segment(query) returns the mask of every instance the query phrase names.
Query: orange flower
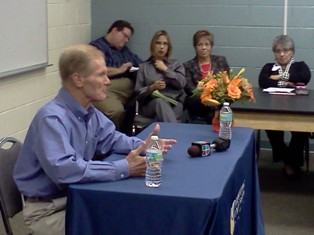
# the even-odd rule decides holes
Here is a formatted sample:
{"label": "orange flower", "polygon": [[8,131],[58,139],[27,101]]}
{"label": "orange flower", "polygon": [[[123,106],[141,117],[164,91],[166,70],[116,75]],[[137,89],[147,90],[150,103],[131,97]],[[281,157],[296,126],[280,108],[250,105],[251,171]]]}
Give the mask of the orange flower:
{"label": "orange flower", "polygon": [[201,102],[206,105],[211,106],[216,106],[220,105],[220,102],[214,99],[212,99],[208,97],[203,97],[203,99],[201,99]]}
{"label": "orange flower", "polygon": [[229,97],[233,99],[240,99],[241,97],[241,91],[239,87],[235,84],[234,83],[230,83],[227,88],[228,94]]}
{"label": "orange flower", "polygon": [[209,92],[203,91],[200,96],[201,102],[203,103],[206,101],[204,100],[211,99],[212,98],[211,93],[212,92]]}
{"label": "orange flower", "polygon": [[222,74],[222,76],[221,77],[224,84],[229,84],[230,80],[228,76],[228,75],[227,71],[223,71]]}
{"label": "orange flower", "polygon": [[238,77],[234,77],[230,82],[230,84],[234,84],[235,86],[239,86],[240,84],[243,80],[243,78]]}
{"label": "orange flower", "polygon": [[212,79],[208,81],[208,82],[204,84],[204,91],[212,92],[217,86],[218,82],[216,79]]}
{"label": "orange flower", "polygon": [[204,83],[203,88],[203,92],[201,94],[201,99],[210,98],[208,99],[212,98],[211,94],[213,90],[214,90],[217,85],[217,81],[213,79],[211,80],[207,81],[209,82]]}
{"label": "orange flower", "polygon": [[254,101],[255,103],[255,99],[252,87],[251,86],[248,90],[247,88],[247,92],[249,97],[249,101]]}

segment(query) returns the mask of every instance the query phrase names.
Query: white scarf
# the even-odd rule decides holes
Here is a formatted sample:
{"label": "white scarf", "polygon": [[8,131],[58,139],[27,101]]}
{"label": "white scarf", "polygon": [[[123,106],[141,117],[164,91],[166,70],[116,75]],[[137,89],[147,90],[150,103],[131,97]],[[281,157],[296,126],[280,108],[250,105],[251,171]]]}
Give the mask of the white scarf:
{"label": "white scarf", "polygon": [[279,75],[281,76],[281,80],[286,81],[288,81],[290,76],[290,73],[289,72],[291,64],[294,63],[294,58],[292,57],[290,61],[286,67],[284,71],[283,72],[282,66],[280,66],[280,65],[276,63],[276,65],[274,65],[279,67]]}

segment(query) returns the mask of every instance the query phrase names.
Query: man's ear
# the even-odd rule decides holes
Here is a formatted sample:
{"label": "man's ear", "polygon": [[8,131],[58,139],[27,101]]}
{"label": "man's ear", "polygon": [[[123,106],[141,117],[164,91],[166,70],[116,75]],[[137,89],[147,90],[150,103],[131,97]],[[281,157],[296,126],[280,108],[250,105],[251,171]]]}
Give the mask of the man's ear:
{"label": "man's ear", "polygon": [[114,27],[111,32],[115,33],[115,34],[120,31],[118,29],[117,27]]}
{"label": "man's ear", "polygon": [[71,76],[73,84],[77,87],[81,88],[83,85],[83,78],[80,74],[76,73],[73,73]]}

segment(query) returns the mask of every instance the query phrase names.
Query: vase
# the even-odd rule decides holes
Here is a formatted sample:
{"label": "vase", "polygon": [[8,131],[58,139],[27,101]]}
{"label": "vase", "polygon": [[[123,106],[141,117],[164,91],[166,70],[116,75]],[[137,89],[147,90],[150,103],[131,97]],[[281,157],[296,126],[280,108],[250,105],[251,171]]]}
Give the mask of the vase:
{"label": "vase", "polygon": [[[218,133],[219,133],[220,127],[220,112],[221,106],[219,106],[215,108],[215,112],[214,116],[212,120],[212,126],[214,131]],[[233,128],[234,124],[234,120],[232,116],[232,123],[231,125]]]}
{"label": "vase", "polygon": [[212,120],[212,126],[214,131],[218,133],[220,128],[220,122],[219,124],[220,114],[220,110],[221,109],[217,108],[215,110],[214,116]]}

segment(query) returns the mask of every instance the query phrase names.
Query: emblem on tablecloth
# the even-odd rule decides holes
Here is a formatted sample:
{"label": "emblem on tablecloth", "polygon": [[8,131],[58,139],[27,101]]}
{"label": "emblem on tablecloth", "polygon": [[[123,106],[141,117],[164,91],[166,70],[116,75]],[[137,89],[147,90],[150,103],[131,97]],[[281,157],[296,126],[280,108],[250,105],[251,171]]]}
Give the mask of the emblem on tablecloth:
{"label": "emblem on tablecloth", "polygon": [[236,222],[239,218],[239,214],[241,210],[241,206],[242,206],[245,194],[245,179],[241,186],[238,192],[237,196],[233,202],[230,211],[230,235],[232,235],[234,234],[234,230],[235,228]]}

